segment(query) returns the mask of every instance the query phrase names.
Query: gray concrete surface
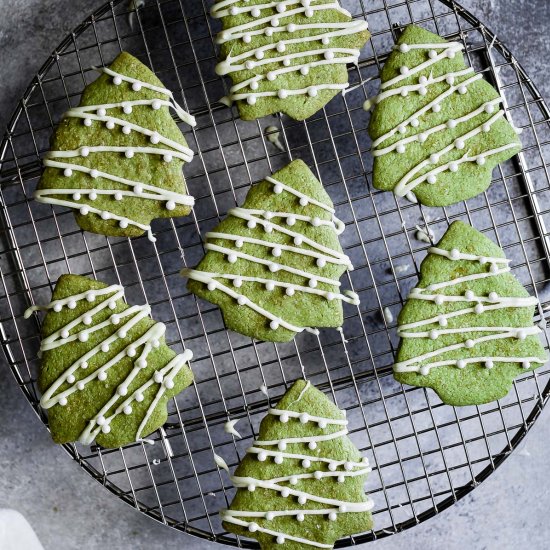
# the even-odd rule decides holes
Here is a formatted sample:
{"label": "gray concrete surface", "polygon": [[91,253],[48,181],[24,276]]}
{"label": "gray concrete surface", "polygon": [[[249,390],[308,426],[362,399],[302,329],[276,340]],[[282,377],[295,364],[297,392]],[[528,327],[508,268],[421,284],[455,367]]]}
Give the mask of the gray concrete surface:
{"label": "gray concrete surface", "polygon": [[[0,368],[0,438],[0,507],[12,507],[26,515],[47,549],[127,549],[162,548],[166,550],[180,548],[207,549],[216,546],[174,531],[150,520],[119,501],[81,471],[51,440],[19,391],[7,368],[2,364]],[[531,550],[547,549],[550,545],[547,511],[550,506],[550,484],[548,480],[548,455],[550,451],[550,411],[546,410],[527,438],[522,450],[513,454],[497,472],[472,493],[449,510],[405,533],[371,544],[369,548],[379,550],[400,548],[447,549],[509,549],[528,545]],[[99,0],[59,0],[52,2],[37,0],[0,0],[0,128],[4,127],[28,81],[60,39],[98,4]],[[546,0],[463,0],[463,4],[474,12],[501,36],[537,83],[546,98],[550,98],[550,71],[547,64],[550,52],[547,35],[550,24],[550,2]]]}

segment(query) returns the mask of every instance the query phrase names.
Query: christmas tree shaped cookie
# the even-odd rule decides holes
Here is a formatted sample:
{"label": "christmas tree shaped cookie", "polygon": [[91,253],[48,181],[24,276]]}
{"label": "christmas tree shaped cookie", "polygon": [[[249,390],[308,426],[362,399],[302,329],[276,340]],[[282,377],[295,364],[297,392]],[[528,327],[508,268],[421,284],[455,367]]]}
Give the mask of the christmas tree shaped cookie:
{"label": "christmas tree shaped cookie", "polygon": [[394,369],[394,377],[402,383],[433,388],[445,403],[460,406],[486,403],[504,397],[510,389],[514,378],[545,363],[547,356],[538,335],[542,330],[533,324],[534,308],[538,303],[510,272],[509,262],[500,248],[469,225],[457,221],[453,223],[436,247],[430,248],[428,256],[422,263],[418,287],[413,289],[398,319],[398,330],[401,340]]}
{"label": "christmas tree shaped cookie", "polygon": [[297,160],[252,188],[242,207],[229,210],[229,216],[213,231],[206,234],[206,255],[195,269],[186,269],[182,273],[189,278],[188,287],[193,293],[220,306],[228,328],[255,338],[272,341],[287,341],[303,330],[316,331],[310,327],[340,327],[343,321],[342,301],[358,305],[358,295],[341,289],[340,277],[347,269],[354,269],[349,259],[342,251],[338,238],[345,225],[335,217],[333,204],[320,183],[302,161]]}
{"label": "christmas tree shaped cookie", "polygon": [[515,130],[506,120],[498,92],[478,74],[464,64],[462,43],[445,41],[437,35],[415,26],[408,26],[381,72],[381,90],[371,119],[369,131],[373,141],[374,168],[373,185],[380,190],[391,190],[400,197],[413,192],[421,203],[428,206],[446,206],[475,196],[489,187],[493,168],[521,150],[521,145]]}
{"label": "christmas tree shaped cookie", "polygon": [[371,471],[367,458],[363,457],[347,436],[347,423],[345,414],[308,382],[301,380],[296,382],[283,397],[277,408],[271,409],[261,423],[258,440],[253,443],[232,477],[233,484],[238,489],[230,508],[221,512],[225,529],[236,534],[257,539],[262,549],[281,548],[290,550],[306,548],[332,548],[335,541],[344,536],[369,531],[372,527],[371,509],[374,503],[363,493],[367,474]]}
{"label": "christmas tree shaped cookie", "polygon": [[28,310],[24,316],[28,317],[37,309],[47,309],[42,328],[40,387],[43,394],[40,403],[43,409],[49,409],[49,424],[54,442],[61,443],[76,441],[90,445],[94,440],[103,447],[116,447],[144,438],[167,422],[167,400],[180,392],[192,382],[192,374],[187,364],[193,354],[188,350],[178,356],[164,344],[165,325],[151,320],[149,306],[128,306],[124,301],[124,289],[118,285],[108,285],[82,276],[64,275],[58,280],[50,304],[44,307],[36,306]]}
{"label": "christmas tree shaped cookie", "polygon": [[337,0],[304,0],[300,2],[284,0],[267,3],[263,0],[221,0],[214,4],[211,12],[213,17],[222,19],[223,30],[216,39],[221,46],[221,61],[216,68],[217,74],[231,76],[233,83],[227,101],[237,103],[242,120],[251,120],[277,112],[282,112],[297,120],[303,120],[318,111],[338,93],[348,87],[347,64],[357,64],[360,50],[369,38],[368,25],[364,19],[352,20],[350,13],[339,5]]}
{"label": "christmas tree shaped cookie", "polygon": [[148,68],[128,53],[122,52],[108,68],[97,69],[103,74],[84,89],[79,107],[67,111],[52,140],[52,149],[44,159],[45,170],[34,196],[37,201],[73,208],[78,225],[85,230],[106,235],[134,237],[146,232],[150,240],[155,241],[150,225],[152,218],[186,216],[195,202],[188,194],[182,172],[183,163],[191,161],[193,153],[171,116],[171,110],[185,122],[194,125],[195,120],[176,103],[172,94]]}

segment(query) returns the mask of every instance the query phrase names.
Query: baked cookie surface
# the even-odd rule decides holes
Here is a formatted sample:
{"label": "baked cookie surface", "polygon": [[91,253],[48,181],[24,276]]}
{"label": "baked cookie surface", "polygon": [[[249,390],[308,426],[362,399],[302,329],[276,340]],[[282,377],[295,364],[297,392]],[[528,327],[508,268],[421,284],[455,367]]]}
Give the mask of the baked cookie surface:
{"label": "baked cookie surface", "polygon": [[510,273],[509,261],[498,246],[469,225],[457,221],[452,224],[437,246],[430,248],[428,255],[421,265],[418,287],[412,290],[398,318],[398,333],[401,339],[394,368],[394,377],[401,383],[432,388],[445,403],[458,406],[488,403],[503,397],[508,393],[516,377],[545,363],[548,358],[539,338],[542,329],[533,324],[534,309],[539,300],[530,296],[515,276]]}
{"label": "baked cookie surface", "polygon": [[188,124],[195,125],[194,119],[175,102],[173,95],[153,73],[150,69],[128,53],[124,52],[108,67],[98,69],[101,75],[84,89],[79,106],[66,112],[52,139],[51,150],[44,158],[45,169],[34,196],[37,201],[73,209],[78,225],[84,230],[105,235],[134,237],[147,233],[150,240],[155,241],[150,224],[154,218],[185,216],[190,212],[195,200],[188,195],[182,172],[183,164],[192,160],[193,153],[171,115],[171,111]]}
{"label": "baked cookie surface", "polygon": [[230,75],[233,82],[227,102],[236,102],[242,120],[251,120],[281,111],[296,120],[302,120],[312,115],[348,86],[347,64],[357,64],[360,51],[370,36],[367,23],[362,19],[355,19],[335,0],[282,0],[270,2],[263,0],[222,0],[213,5],[211,12],[213,17],[221,19],[223,27],[217,38],[221,59],[216,68],[217,75]]}
{"label": "baked cookie surface", "polygon": [[462,42],[449,42],[421,27],[409,26],[405,30],[381,72],[381,90],[375,101],[369,129],[373,144],[372,149],[374,157],[373,184],[377,189],[393,191],[397,196],[405,196],[412,192],[422,204],[429,206],[446,206],[478,195],[489,187],[493,169],[498,164],[510,158],[521,150],[521,144],[515,130],[507,121],[501,107],[502,99],[496,90],[478,73],[465,65]]}
{"label": "baked cookie surface", "polygon": [[371,512],[374,503],[365,495],[364,484],[371,469],[368,462],[348,438],[346,416],[321,392],[303,379],[294,383],[275,408],[271,409],[261,423],[258,440],[254,441],[232,477],[232,482],[238,490],[228,510],[221,511],[224,528],[238,535],[257,539],[263,550],[274,548],[289,550],[309,548],[332,548],[335,541],[341,537],[370,530],[373,526]]}
{"label": "baked cookie surface", "polygon": [[41,366],[38,384],[43,394],[40,401],[41,407],[48,410],[49,425],[54,442],[62,443],[78,441],[90,445],[94,440],[103,447],[119,447],[145,437],[163,425],[167,418],[167,401],[190,384],[193,378],[187,362],[193,357],[189,349],[178,355],[165,345],[165,325],[151,320],[149,306],[128,306],[124,301],[124,289],[119,285],[108,285],[82,276],[64,275],[59,278],[54,290],[51,303],[44,307],[37,306],[26,311],[26,318],[37,309],[47,309],[42,328]]}
{"label": "baked cookie surface", "polygon": [[195,269],[186,269],[181,273],[189,279],[187,286],[191,292],[219,306],[227,328],[251,337],[271,341],[289,341],[298,333],[306,330],[316,332],[315,327],[340,327],[343,321],[342,303],[359,304],[359,298],[354,292],[341,290],[339,278],[346,270],[353,269],[349,257],[343,253],[338,237],[345,227],[335,216],[333,204],[322,185],[302,161],[297,160],[251,188],[242,207],[232,208],[225,219],[212,231],[206,234],[206,254]]}

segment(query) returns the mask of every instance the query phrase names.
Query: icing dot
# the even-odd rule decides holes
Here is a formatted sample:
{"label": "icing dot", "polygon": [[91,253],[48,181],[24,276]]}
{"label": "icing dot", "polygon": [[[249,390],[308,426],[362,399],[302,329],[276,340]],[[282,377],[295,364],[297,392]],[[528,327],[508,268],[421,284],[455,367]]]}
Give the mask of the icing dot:
{"label": "icing dot", "polygon": [[154,132],[149,138],[151,143],[154,144],[158,144],[160,140],[160,137],[158,133],[156,132]]}
{"label": "icing dot", "polygon": [[490,267],[490,272],[493,273],[497,273],[499,269],[497,264],[496,263],[492,263]]}
{"label": "icing dot", "polygon": [[111,218],[111,214],[107,211],[102,211],[100,215],[102,219],[107,220],[109,220]]}
{"label": "icing dot", "polygon": [[267,458],[267,454],[263,451],[261,451],[257,456],[258,460],[261,462],[265,461]]}
{"label": "icing dot", "polygon": [[289,288],[286,288],[285,292],[287,296],[293,296],[295,293],[295,289],[291,287],[287,287]]}
{"label": "icing dot", "polygon": [[120,316],[116,314],[115,314],[110,317],[110,319],[111,323],[115,325],[119,323],[120,321]]}
{"label": "icing dot", "polygon": [[347,512],[347,506],[345,504],[341,504],[339,507],[339,511],[343,513]]}
{"label": "icing dot", "polygon": [[140,358],[136,361],[136,366],[143,369],[147,367],[147,361],[144,357]]}
{"label": "icing dot", "polygon": [[284,441],[280,441],[278,444],[278,446],[279,450],[283,451],[286,450],[287,446],[287,443]]}
{"label": "icing dot", "polygon": [[286,28],[287,32],[291,32],[289,33],[295,32],[296,29],[296,25],[293,23],[289,23]]}
{"label": "icing dot", "polygon": [[106,422],[106,421],[105,417],[100,415],[96,419],[96,424],[100,426],[104,425]]}
{"label": "icing dot", "polygon": [[318,94],[318,90],[316,87],[312,86],[308,88],[308,92],[307,92],[310,97],[316,97]]}
{"label": "icing dot", "polygon": [[408,45],[404,43],[399,46],[399,50],[403,53],[405,53],[409,52],[410,49]]}
{"label": "icing dot", "polygon": [[126,158],[130,158],[129,159],[134,157],[134,151],[130,149],[129,149],[124,152]]}
{"label": "icing dot", "polygon": [[441,106],[439,103],[437,103],[433,105],[432,110],[433,112],[438,113],[440,112],[442,107]]}
{"label": "icing dot", "polygon": [[464,85],[460,85],[458,89],[458,93],[462,95],[466,94],[468,91],[467,86]]}
{"label": "icing dot", "polygon": [[81,391],[85,388],[85,383],[81,381],[79,381],[76,385],[77,389]]}
{"label": "icing dot", "polygon": [[301,522],[304,521],[305,517],[303,513],[298,513],[296,516],[297,521]]}
{"label": "icing dot", "polygon": [[319,420],[318,423],[318,427],[322,429],[325,429],[327,426],[327,422],[324,420]]}
{"label": "icing dot", "polygon": [[113,83],[118,86],[119,85],[122,83],[122,78],[120,76],[116,75],[113,78]]}
{"label": "icing dot", "polygon": [[308,206],[309,202],[308,198],[306,197],[301,197],[299,201],[300,205],[304,207],[307,206]]}
{"label": "icing dot", "polygon": [[254,492],[256,488],[257,487],[253,484],[249,484],[248,487],[247,486],[249,492]]}
{"label": "icing dot", "polygon": [[106,434],[111,432],[111,428],[108,424],[104,424],[101,429],[102,432]]}
{"label": "icing dot", "polygon": [[120,386],[117,390],[117,394],[121,396],[123,396],[127,395],[128,391],[126,387],[127,386]]}
{"label": "icing dot", "polygon": [[454,173],[458,171],[459,165],[458,167],[458,163],[454,162],[451,162],[449,165],[449,170]]}
{"label": "icing dot", "polygon": [[437,177],[433,174],[429,174],[427,178],[427,182],[430,184],[435,184],[437,181]]}
{"label": "icing dot", "polygon": [[132,106],[128,104],[124,104],[126,105],[123,105],[123,112],[126,114],[131,114],[133,109],[132,110]]}
{"label": "icing dot", "polygon": [[256,7],[254,7],[251,11],[251,15],[254,17],[259,17],[261,12],[260,13],[260,9]]}
{"label": "icing dot", "polygon": [[326,266],[326,260],[323,258],[318,258],[316,261],[316,265],[321,268],[322,268]]}
{"label": "icing dot", "polygon": [[430,50],[428,54],[430,59],[434,59],[438,56],[437,51],[432,49],[433,50]]}
{"label": "icing dot", "polygon": [[303,242],[303,238],[299,235],[294,238],[294,244],[298,246],[300,246]]}
{"label": "icing dot", "polygon": [[426,376],[429,375],[430,371],[430,369],[429,367],[424,365],[420,367],[420,371],[419,371],[422,376]]}
{"label": "icing dot", "polygon": [[406,66],[402,66],[401,68],[400,66],[400,71],[401,75],[408,75],[410,71],[408,67]]}
{"label": "icing dot", "polygon": [[464,141],[461,139],[457,139],[454,144],[456,148],[457,149],[461,150],[464,149],[465,145]]}
{"label": "icing dot", "polygon": [[466,299],[471,301],[472,300],[475,298],[475,295],[473,291],[471,290],[467,290],[464,294],[464,295]]}
{"label": "icing dot", "polygon": [[174,201],[167,201],[165,205],[166,209],[170,211],[175,209],[176,205]]}
{"label": "icing dot", "polygon": [[324,54],[324,56],[326,60],[330,60],[334,59],[334,53],[333,51],[329,49]]}
{"label": "icing dot", "polygon": [[248,530],[251,532],[256,532],[258,528],[258,525],[255,523],[253,522],[248,525]]}
{"label": "icing dot", "polygon": [[456,364],[457,368],[462,369],[464,369],[466,366],[466,361],[462,359],[461,359],[456,362]]}
{"label": "icing dot", "polygon": [[130,415],[132,412],[132,407],[129,405],[125,405],[123,409],[123,413],[126,415]]}
{"label": "icing dot", "polygon": [[87,147],[81,147],[80,150],[80,155],[83,157],[87,157],[90,153],[90,149]]}
{"label": "icing dot", "polygon": [[279,41],[276,46],[276,50],[280,53],[284,52],[286,49],[286,45],[283,43],[285,42]]}
{"label": "icing dot", "polygon": [[286,66],[290,66],[291,62],[291,59],[289,57],[285,57],[283,60],[283,65]]}
{"label": "icing dot", "polygon": [[335,296],[334,293],[330,292],[327,292],[326,294],[326,298],[329,302],[330,301],[334,300]]}
{"label": "icing dot", "polygon": [[228,254],[227,257],[227,261],[232,264],[236,263],[237,259],[237,255],[235,254]]}
{"label": "icing dot", "polygon": [[428,80],[426,76],[423,75],[419,77],[419,84],[424,85],[426,85],[428,82]]}
{"label": "icing dot", "polygon": [[317,443],[314,441],[312,441],[308,443],[308,448],[312,450],[316,449],[317,447]]}
{"label": "icing dot", "polygon": [[248,43],[252,42],[251,41],[251,37],[250,34],[244,34],[242,38],[243,42]]}
{"label": "icing dot", "polygon": [[305,75],[309,74],[309,66],[305,65],[304,66],[300,68],[300,73],[305,76]]}
{"label": "icing dot", "polygon": [[398,132],[402,134],[405,134],[407,131],[406,125],[402,124],[398,126]]}
{"label": "icing dot", "polygon": [[493,361],[491,360],[487,360],[485,363],[485,367],[488,369],[492,369],[494,365]]}
{"label": "icing dot", "polygon": [[484,109],[487,114],[491,114],[494,112],[495,108],[495,106],[494,105],[489,103],[485,105]]}
{"label": "icing dot", "polygon": [[246,297],[244,296],[239,296],[237,300],[238,304],[241,305],[245,305],[248,301]]}
{"label": "icing dot", "polygon": [[342,475],[340,475],[337,477],[337,481],[340,483],[344,483],[345,479],[346,478]]}
{"label": "icing dot", "polygon": [[464,344],[466,348],[470,349],[470,348],[474,347],[475,344],[473,340],[469,339],[467,339]]}
{"label": "icing dot", "polygon": [[317,280],[312,278],[312,279],[309,280],[308,285],[311,288],[316,288],[317,286]]}
{"label": "icing dot", "polygon": [[490,123],[485,123],[482,128],[483,132],[487,133],[491,130],[491,126]]}
{"label": "icing dot", "polygon": [[100,371],[97,376],[98,380],[102,381],[106,380],[107,376],[107,373],[104,371]]}
{"label": "icing dot", "polygon": [[111,130],[115,128],[115,125],[114,121],[110,120],[109,120],[107,121],[106,121],[105,125],[107,129]]}
{"label": "icing dot", "polygon": [[264,58],[265,57],[265,53],[261,50],[258,50],[255,54],[256,59],[260,60]]}
{"label": "icing dot", "polygon": [[141,90],[142,86],[143,85],[139,82],[133,82],[132,85],[132,89],[137,92]]}
{"label": "icing dot", "polygon": [[449,129],[453,129],[456,128],[457,124],[456,120],[452,119],[450,119],[446,124]]}
{"label": "icing dot", "polygon": [[401,154],[405,153],[406,149],[405,145],[401,143],[399,143],[396,148],[396,152],[399,154]]}
{"label": "icing dot", "polygon": [[88,314],[83,316],[83,323],[86,325],[90,325],[92,322],[92,316]]}
{"label": "icing dot", "polygon": [[275,320],[272,320],[269,325],[272,330],[277,330],[279,327],[279,322]]}
{"label": "icing dot", "polygon": [[422,96],[428,95],[427,94],[427,88],[423,86],[419,88],[418,93]]}
{"label": "icing dot", "polygon": [[429,334],[430,339],[435,340],[439,337],[439,332],[436,330],[431,330]]}
{"label": "icing dot", "polygon": [[328,466],[328,469],[333,472],[336,471],[337,467],[337,463],[335,462],[330,462]]}
{"label": "icing dot", "polygon": [[281,21],[277,18],[275,17],[271,19],[271,24],[274,28],[275,27],[279,26],[280,22]]}
{"label": "icing dot", "polygon": [[303,424],[307,423],[309,420],[309,415],[306,413],[301,413],[299,417],[300,422]]}
{"label": "icing dot", "polygon": [[126,125],[122,127],[122,131],[125,135],[129,135],[131,132],[131,127],[127,125]]}
{"label": "icing dot", "polygon": [[60,303],[56,303],[53,307],[53,310],[56,312],[60,312],[62,308],[62,305]]}
{"label": "icing dot", "polygon": [[163,381],[164,377],[162,373],[158,371],[156,371],[153,377],[153,378],[155,382],[160,384]]}
{"label": "icing dot", "polygon": [[173,158],[172,154],[166,153],[168,154],[163,155],[163,160],[167,163],[168,163],[172,162]]}
{"label": "icing dot", "polygon": [[474,310],[476,314],[481,314],[484,312],[484,308],[483,304],[479,303],[475,306]]}
{"label": "icing dot", "polygon": [[454,50],[450,49],[446,50],[446,55],[449,59],[453,59],[455,57],[456,53]]}
{"label": "icing dot", "polygon": [[161,101],[157,99],[156,99],[152,101],[151,106],[154,110],[159,110],[161,107]]}
{"label": "icing dot", "polygon": [[403,97],[407,97],[408,95],[408,91],[407,89],[403,89],[401,92],[401,96]]}
{"label": "icing dot", "polygon": [[336,512],[330,512],[328,515],[328,519],[331,521],[335,521],[337,520],[337,516]]}
{"label": "icing dot", "polygon": [[274,247],[272,250],[272,252],[273,256],[278,257],[280,257],[282,252],[280,247]]}
{"label": "icing dot", "polygon": [[138,402],[142,402],[144,399],[144,397],[142,393],[139,392],[134,394],[134,399]]}
{"label": "icing dot", "polygon": [[88,367],[88,363],[85,361],[84,361],[80,364],[80,368],[85,369]]}
{"label": "icing dot", "polygon": [[488,297],[490,301],[494,302],[498,301],[499,297],[499,295],[495,292],[494,291],[489,293]]}
{"label": "icing dot", "polygon": [[440,295],[438,295],[434,298],[434,302],[437,304],[435,305],[442,305],[444,301],[444,297]]}
{"label": "icing dot", "polygon": [[132,357],[134,357],[136,354],[136,349],[132,346],[126,350],[126,352],[127,356]]}
{"label": "icing dot", "polygon": [[267,27],[264,31],[265,36],[271,37],[273,34],[273,29],[269,27]]}
{"label": "icing dot", "polygon": [[419,125],[420,124],[418,119],[414,118],[416,119],[412,119],[410,124],[411,124],[412,127],[417,128]]}
{"label": "icing dot", "polygon": [[477,157],[476,162],[478,165],[482,166],[486,164],[486,160],[485,157],[484,157],[480,155],[480,156]]}
{"label": "icing dot", "polygon": [[307,497],[303,495],[300,495],[298,498],[298,503],[302,505],[305,505],[307,502]]}
{"label": "icing dot", "polygon": [[320,480],[322,477],[322,472],[320,471],[315,471],[314,474],[313,473],[315,479]]}
{"label": "icing dot", "polygon": [[528,369],[532,366],[531,365],[529,361],[523,361],[522,364],[522,368],[527,369]]}
{"label": "icing dot", "polygon": [[265,283],[266,290],[271,291],[273,291],[275,288],[275,284],[273,281],[269,281]]}
{"label": "icing dot", "polygon": [[91,190],[88,195],[89,199],[92,200],[92,201],[97,199],[97,192],[95,190]]}
{"label": "icing dot", "polygon": [[523,330],[518,330],[516,334],[516,337],[520,340],[525,340],[526,336],[526,332]]}
{"label": "icing dot", "polygon": [[251,229],[253,229],[255,228],[257,224],[255,220],[249,220],[247,223],[247,227]]}
{"label": "icing dot", "polygon": [[271,263],[269,266],[269,270],[274,273],[279,271],[280,267],[279,265],[275,263]]}
{"label": "icing dot", "polygon": [[108,303],[108,307],[111,309],[115,309],[116,307],[116,301],[112,300],[111,299]]}
{"label": "icing dot", "polygon": [[105,117],[106,115],[106,109],[104,108],[99,108],[96,112],[98,117]]}
{"label": "icing dot", "polygon": [[[285,540],[285,537],[282,535],[278,535],[276,538],[277,545],[278,544],[284,544]],[[307,16],[307,11],[306,14]]]}
{"label": "icing dot", "polygon": [[126,338],[127,334],[128,333],[124,330],[122,329],[117,333],[119,337],[119,338],[123,339]]}
{"label": "icing dot", "polygon": [[281,423],[287,423],[289,419],[289,418],[288,414],[284,413],[282,414],[281,414],[279,418]]}
{"label": "icing dot", "polygon": [[75,309],[77,305],[77,304],[75,300],[69,300],[68,304],[67,302],[67,307],[70,309]]}
{"label": "icing dot", "polygon": [[243,282],[241,278],[239,277],[238,277],[233,280],[233,285],[237,288],[241,287]]}
{"label": "icing dot", "polygon": [[294,216],[290,215],[288,217],[287,215],[286,221],[287,225],[292,226],[296,223],[296,219]]}
{"label": "icing dot", "polygon": [[86,118],[83,120],[83,124],[87,127],[90,127],[92,124],[92,120],[88,118]]}
{"label": "icing dot", "polygon": [[313,11],[311,8],[307,8],[304,13],[307,18],[308,16],[308,18],[312,17],[314,12]]}
{"label": "icing dot", "polygon": [[302,467],[307,468],[309,468],[311,465],[311,461],[308,459],[303,459],[302,462]]}
{"label": "icing dot", "polygon": [[243,239],[237,239],[235,242],[235,246],[238,248],[242,248],[244,244],[244,243]]}
{"label": "icing dot", "polygon": [[434,154],[430,155],[430,161],[432,164],[436,164],[439,162],[440,158],[438,154]]}
{"label": "icing dot", "polygon": [[129,220],[123,219],[119,221],[119,226],[124,229],[128,227],[128,221]]}
{"label": "icing dot", "polygon": [[81,194],[77,192],[72,195],[73,197],[73,199],[77,201],[81,199]]}

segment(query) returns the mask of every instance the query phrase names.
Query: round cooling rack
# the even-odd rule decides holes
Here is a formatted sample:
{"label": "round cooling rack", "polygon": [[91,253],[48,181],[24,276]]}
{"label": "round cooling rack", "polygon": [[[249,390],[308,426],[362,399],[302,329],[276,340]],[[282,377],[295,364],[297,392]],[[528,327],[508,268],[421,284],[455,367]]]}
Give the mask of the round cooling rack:
{"label": "round cooling rack", "polygon": [[[55,280],[65,272],[89,275],[106,282],[124,284],[129,303],[151,303],[154,318],[167,324],[167,340],[176,352],[182,350],[182,341],[194,352],[195,383],[171,402],[168,423],[151,437],[155,444],[139,443],[116,450],[65,444],[66,451],[92,476],[121,499],[167,525],[216,542],[253,548],[256,544],[223,531],[218,511],[228,506],[235,492],[228,478],[213,462],[213,448],[233,468],[243,457],[270,402],[275,403],[294,380],[305,375],[347,412],[351,438],[374,465],[366,487],[375,502],[375,530],[339,541],[341,547],[389,535],[411,527],[449,507],[492,473],[519,443],[543,409],[550,391],[548,366],[520,377],[507,397],[486,406],[455,408],[443,404],[431,390],[400,386],[390,374],[397,341],[395,319],[416,277],[429,244],[420,238],[424,230],[438,240],[453,220],[464,219],[498,243],[512,260],[513,273],[541,302],[536,321],[546,326],[542,309],[550,302],[550,241],[546,223],[550,213],[550,112],[530,79],[503,44],[483,25],[452,0],[340,0],[356,19],[367,17],[372,34],[357,67],[350,67],[350,90],[303,123],[279,116],[243,123],[232,110],[217,102],[227,91],[227,83],[215,75],[217,22],[208,16],[211,0],[148,0],[136,13],[129,13],[126,0],[106,3],[64,40],[35,77],[20,102],[0,149],[1,236],[0,253],[0,338],[13,373],[34,410],[46,424],[37,393],[39,330],[35,320],[22,319],[28,305],[48,302]],[[347,226],[341,241],[356,268],[342,284],[360,294],[361,306],[345,305],[344,331],[322,330],[319,336],[303,333],[287,344],[261,343],[225,330],[219,309],[190,295],[178,271],[185,265],[194,266],[204,254],[200,236],[213,228],[229,209],[242,202],[250,186],[297,157],[302,159],[317,173]],[[91,67],[108,64],[124,49],[148,64],[197,119],[197,127],[181,126],[197,158],[184,167],[190,192],[197,198],[193,216],[153,221],[157,240],[110,238],[80,231],[70,211],[36,203],[31,198],[41,172],[41,156],[46,152],[53,129],[67,109],[77,105],[84,86],[98,76]],[[404,24],[417,23],[451,40],[463,41],[469,62],[502,93],[509,118],[522,133],[523,152],[497,169],[490,190],[471,200],[445,209],[427,208],[372,189],[370,143],[367,133],[369,114],[362,109],[363,102],[379,88],[378,73]],[[240,440],[223,430],[228,419],[239,419]]]}

